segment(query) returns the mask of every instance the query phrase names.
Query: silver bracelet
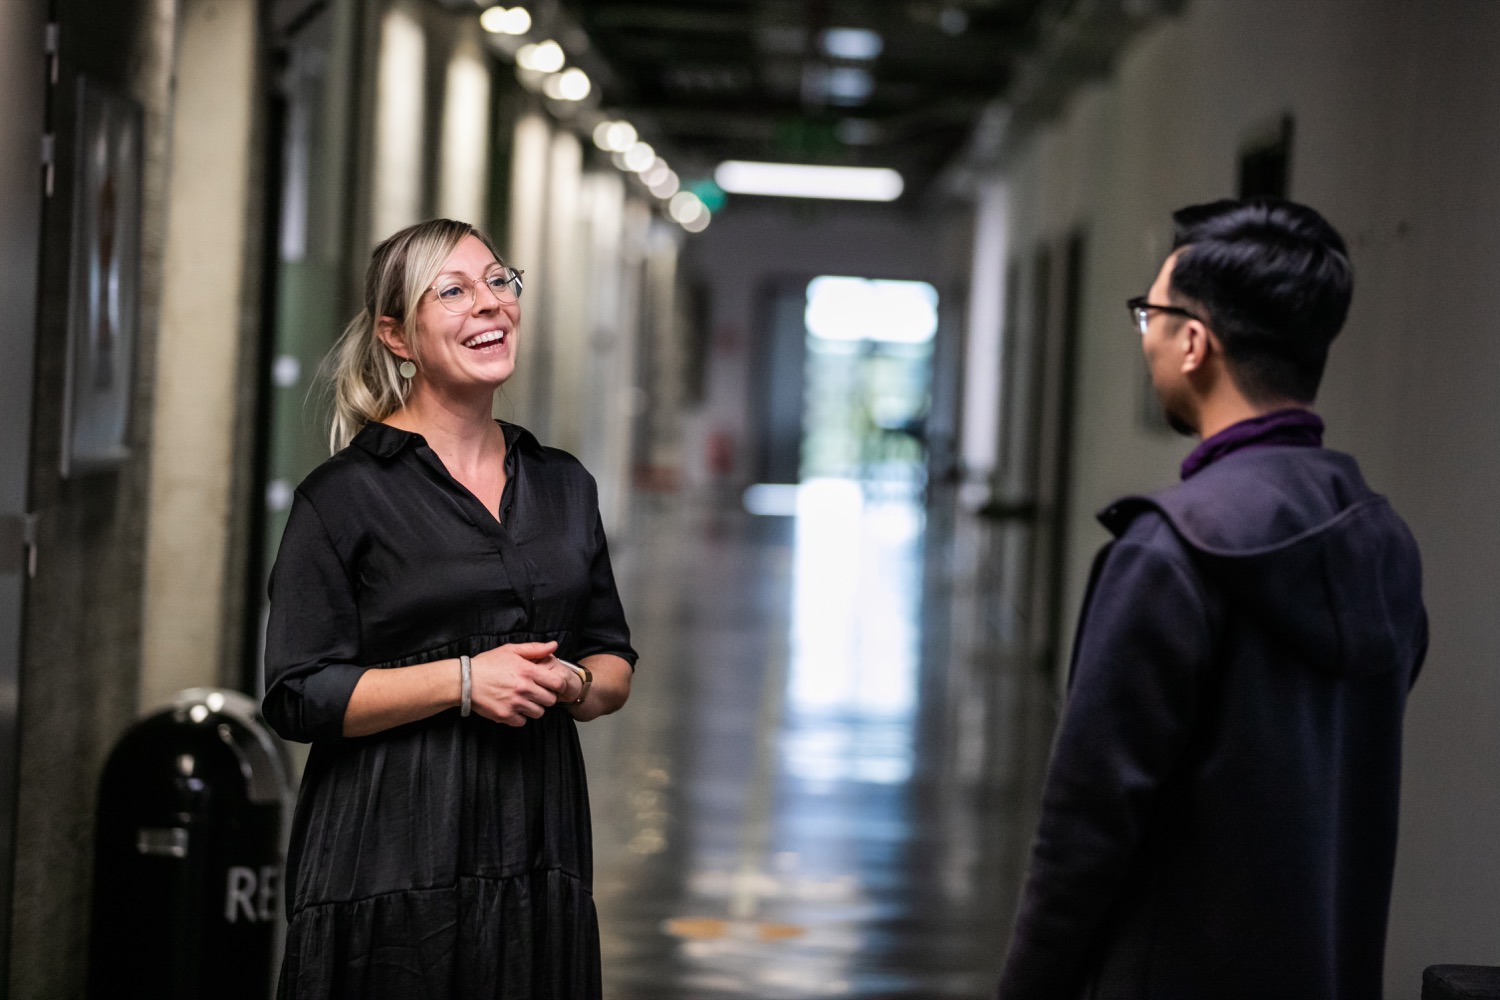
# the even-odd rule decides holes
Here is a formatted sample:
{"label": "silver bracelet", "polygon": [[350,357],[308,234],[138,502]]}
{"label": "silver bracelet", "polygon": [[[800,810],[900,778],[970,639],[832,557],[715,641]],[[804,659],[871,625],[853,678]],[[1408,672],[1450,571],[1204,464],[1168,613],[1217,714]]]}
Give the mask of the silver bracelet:
{"label": "silver bracelet", "polygon": [[466,655],[459,656],[461,667],[461,698],[460,713],[461,717],[468,717],[471,713],[472,680],[471,667],[471,658]]}

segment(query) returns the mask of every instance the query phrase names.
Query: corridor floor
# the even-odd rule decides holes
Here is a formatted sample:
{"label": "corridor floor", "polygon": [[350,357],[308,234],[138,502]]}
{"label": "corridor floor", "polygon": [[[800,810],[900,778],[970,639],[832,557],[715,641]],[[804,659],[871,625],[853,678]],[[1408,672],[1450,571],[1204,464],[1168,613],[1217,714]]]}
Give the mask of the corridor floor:
{"label": "corridor floor", "polygon": [[951,498],[924,504],[910,487],[823,480],[789,493],[796,516],[752,517],[733,501],[642,495],[631,535],[614,556],[640,662],[631,700],[621,713],[582,727],[594,815],[595,886],[601,926],[606,997],[615,1000],[856,997],[973,998],[993,996],[1034,820],[1034,805],[1053,724],[1056,683],[1038,664],[1004,572],[1007,553],[1019,551],[1009,529],[953,513]]}

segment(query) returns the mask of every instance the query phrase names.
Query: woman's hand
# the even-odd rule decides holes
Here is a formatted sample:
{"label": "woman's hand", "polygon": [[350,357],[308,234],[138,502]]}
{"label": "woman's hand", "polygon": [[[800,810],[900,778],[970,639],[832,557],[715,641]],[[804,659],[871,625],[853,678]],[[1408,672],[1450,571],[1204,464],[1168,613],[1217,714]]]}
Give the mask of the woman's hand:
{"label": "woman's hand", "polygon": [[471,710],[490,720],[515,727],[523,726],[527,720],[539,718],[554,704],[575,699],[582,686],[577,674],[554,656],[557,646],[556,641],[506,644],[471,657]]}

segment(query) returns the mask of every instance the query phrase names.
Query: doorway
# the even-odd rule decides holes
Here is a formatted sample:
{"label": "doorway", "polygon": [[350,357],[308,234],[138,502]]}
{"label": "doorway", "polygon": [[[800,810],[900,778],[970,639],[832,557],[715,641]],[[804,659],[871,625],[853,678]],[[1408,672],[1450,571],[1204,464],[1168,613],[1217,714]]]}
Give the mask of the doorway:
{"label": "doorway", "polygon": [[927,467],[927,421],[932,408],[934,356],[939,319],[939,293],[929,282],[830,276],[773,279],[762,291],[763,310],[755,342],[752,423],[760,432],[751,475],[758,484],[790,485],[816,478],[842,478],[868,483],[904,483],[924,487]]}
{"label": "doorway", "polygon": [[926,422],[931,404],[933,346],[938,325],[938,293],[930,283],[821,275],[808,283],[805,293],[805,344],[804,405],[799,471],[800,480],[831,477],[854,479],[865,484],[925,486]]}

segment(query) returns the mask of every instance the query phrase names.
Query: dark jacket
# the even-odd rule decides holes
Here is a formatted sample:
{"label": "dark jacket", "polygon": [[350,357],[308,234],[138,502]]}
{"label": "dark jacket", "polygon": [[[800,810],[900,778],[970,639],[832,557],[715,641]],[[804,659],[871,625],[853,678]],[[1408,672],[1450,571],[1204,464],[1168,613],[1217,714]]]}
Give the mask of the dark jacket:
{"label": "dark jacket", "polygon": [[1075,997],[1168,1000],[1379,1000],[1384,944],[1396,839],[1403,710],[1428,644],[1417,548],[1409,530],[1383,497],[1370,492],[1351,457],[1319,448],[1275,447],[1234,453],[1160,495],[1122,499],[1100,515],[1116,538],[1096,558],[1075,647],[1068,701],[1054,749],[1031,866],[1000,991],[1003,1000],[1068,1000]]}

